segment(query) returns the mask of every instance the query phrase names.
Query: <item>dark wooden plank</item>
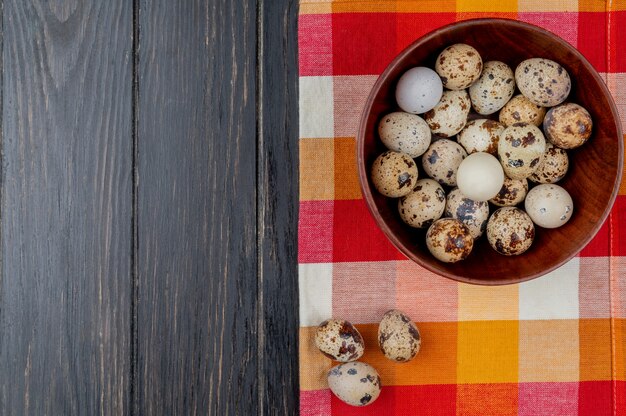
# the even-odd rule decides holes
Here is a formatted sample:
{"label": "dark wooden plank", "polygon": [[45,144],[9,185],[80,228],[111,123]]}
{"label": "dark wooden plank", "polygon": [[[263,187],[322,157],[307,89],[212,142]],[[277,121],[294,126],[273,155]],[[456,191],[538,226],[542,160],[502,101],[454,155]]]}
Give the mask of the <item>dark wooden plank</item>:
{"label": "dark wooden plank", "polygon": [[2,229],[0,299],[0,415],[77,415],[124,414],[129,412],[129,357],[131,217],[131,99],[132,5],[124,0],[44,1],[4,1],[2,146],[3,160],[1,219]]}
{"label": "dark wooden plank", "polygon": [[136,414],[163,415],[229,414],[256,415],[258,411],[256,382],[257,366],[257,283],[255,66],[256,60],[256,4],[254,0],[191,0],[183,2],[167,0],[141,0],[139,9],[138,116],[137,273],[138,278],[137,329],[137,399]]}
{"label": "dark wooden plank", "polygon": [[262,312],[259,344],[260,358],[259,385],[265,415],[289,414],[298,414],[298,289],[297,266],[298,158],[297,29],[297,0],[267,0],[262,3],[260,27],[259,61],[262,65],[259,72],[260,122],[258,179],[259,220],[259,248]]}

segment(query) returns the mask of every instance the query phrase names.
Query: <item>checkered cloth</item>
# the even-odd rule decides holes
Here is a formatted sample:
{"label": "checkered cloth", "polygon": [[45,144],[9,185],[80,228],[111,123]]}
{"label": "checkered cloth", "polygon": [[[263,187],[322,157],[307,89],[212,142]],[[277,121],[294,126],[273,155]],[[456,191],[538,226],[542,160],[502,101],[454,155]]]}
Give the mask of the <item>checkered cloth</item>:
{"label": "checkered cloth", "polygon": [[[622,184],[613,212],[595,239],[574,259],[549,275],[523,284],[500,287],[482,287],[456,283],[433,274],[410,261],[397,251],[376,226],[360,193],[357,175],[355,140],[358,121],[367,96],[379,74],[401,50],[422,35],[445,24],[474,17],[502,17],[523,20],[551,30],[578,48],[602,75],[626,121],[626,0],[515,0],[327,1],[301,0],[299,17],[300,157],[299,279],[300,289],[300,378],[302,415],[547,415],[626,415],[626,180]],[[330,317],[347,319],[356,325],[365,338],[366,352],[362,359],[379,370],[384,387],[378,401],[364,408],[352,408],[339,401],[328,389],[326,374],[333,363],[316,350],[313,340],[316,325]],[[403,310],[416,322],[423,336],[422,349],[415,361],[398,365],[384,358],[377,345],[377,324],[384,312],[392,308]]]}

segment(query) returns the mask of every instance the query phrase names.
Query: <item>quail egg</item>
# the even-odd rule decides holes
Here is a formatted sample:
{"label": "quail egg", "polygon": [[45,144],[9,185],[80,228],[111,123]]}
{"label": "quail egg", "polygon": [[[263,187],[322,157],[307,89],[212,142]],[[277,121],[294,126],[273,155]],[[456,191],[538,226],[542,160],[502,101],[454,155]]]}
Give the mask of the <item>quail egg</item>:
{"label": "quail egg", "polygon": [[549,184],[542,184],[535,187],[529,191],[525,201],[525,208],[532,221],[537,225],[544,228],[556,228],[561,226],[568,222],[573,213],[573,200],[567,191],[559,185]]}
{"label": "quail egg", "polygon": [[543,124],[547,139],[552,143],[557,146],[564,149],[572,149],[580,146],[588,140],[592,132],[592,120],[588,111],[580,105],[573,103],[567,103],[553,108],[548,111],[544,119]]}
{"label": "quail egg", "polygon": [[502,166],[496,157],[489,153],[483,152],[478,152],[470,155],[460,163],[457,173],[457,185],[463,194],[470,199],[477,201],[487,201],[497,195],[503,184],[504,178],[504,174]]}
{"label": "quail egg", "polygon": [[435,71],[426,67],[416,67],[408,70],[401,76],[396,87],[395,96],[399,107],[406,112],[417,114],[425,113],[431,109],[440,101],[443,91],[442,81]]}
{"label": "quail egg", "polygon": [[356,360],[362,356],[364,351],[364,342],[362,337],[358,330],[349,322],[344,320],[329,319],[321,323],[316,330],[315,339],[315,343],[318,349],[327,357],[340,362],[347,362]]}
{"label": "quail egg", "polygon": [[389,310],[384,315],[378,327],[378,337],[380,349],[388,359],[398,362],[407,362],[411,360],[416,356],[420,349],[421,343],[421,337],[418,329],[414,322],[412,322],[408,316],[398,310]]}
{"label": "quail egg", "polygon": [[539,183],[555,183],[561,180],[567,173],[569,165],[569,159],[566,151],[548,142],[546,145],[546,151],[536,170],[527,178],[532,181]]}
{"label": "quail egg", "polygon": [[501,110],[499,114],[499,121],[507,127],[520,122],[532,124],[538,127],[542,124],[546,112],[546,108],[533,103],[523,95],[519,94],[512,98]]}
{"label": "quail egg", "polygon": [[535,171],[543,156],[546,144],[544,136],[540,129],[531,124],[523,123],[517,123],[506,128],[501,134],[498,146],[498,153],[505,175],[513,179],[520,179],[527,178]]}
{"label": "quail egg", "polygon": [[424,118],[433,134],[443,137],[450,137],[455,135],[461,131],[467,122],[467,117],[471,108],[471,104],[468,93],[464,90],[459,91],[445,91],[442,96],[441,99],[433,109],[424,114]]}
{"label": "quail egg", "polygon": [[502,187],[496,196],[488,201],[499,207],[519,205],[525,198],[529,188],[528,182],[526,178],[520,179],[512,179],[505,177]]}
{"label": "quail egg", "polygon": [[503,207],[495,211],[490,218],[487,225],[487,236],[490,246],[499,253],[505,255],[520,255],[529,249],[535,237],[535,230],[533,222],[526,212],[514,207]]}
{"label": "quail egg", "polygon": [[441,218],[433,223],[429,228],[426,234],[426,243],[428,249],[434,257],[443,262],[450,263],[461,261],[468,257],[472,250],[474,240],[468,227],[459,220],[452,218]]}
{"label": "quail egg", "polygon": [[330,390],[342,401],[353,406],[365,406],[371,404],[379,397],[382,387],[379,373],[370,365],[359,361],[337,365],[329,370],[327,379]]}
{"label": "quail egg", "polygon": [[482,73],[479,79],[469,87],[469,93],[473,108],[479,114],[484,115],[493,114],[502,108],[510,99],[513,95],[515,88],[514,74],[511,68],[503,62],[497,61],[489,61],[484,64]]}
{"label": "quail egg", "polygon": [[427,150],[431,140],[431,132],[428,125],[420,116],[403,112],[393,112],[383,117],[379,123],[378,132],[382,142],[388,149],[406,154],[413,158],[420,156]]}
{"label": "quail egg", "polygon": [[413,191],[407,195],[399,199],[398,208],[401,218],[404,222],[412,227],[419,228],[423,228],[428,226],[435,220],[440,218],[444,212],[446,199],[444,190],[439,183],[432,179],[422,179],[417,181],[416,185]]}
{"label": "quail egg", "polygon": [[569,94],[571,89],[571,81],[568,72],[558,63],[549,59],[539,58],[532,58],[521,62],[517,67],[515,71],[515,80],[520,92],[532,102],[537,105],[548,107],[553,107],[565,101]]}
{"label": "quail egg", "polygon": [[482,70],[482,60],[480,55],[476,49],[466,44],[459,43],[449,46],[442,51],[436,59],[435,70],[441,78],[444,87],[453,90],[462,90],[468,87],[478,79]]}
{"label": "quail egg", "polygon": [[456,188],[448,194],[445,211],[445,215],[458,220],[467,226],[473,238],[477,239],[484,233],[489,216],[489,206],[487,202],[483,201],[475,201],[465,197],[459,189]]}
{"label": "quail egg", "polygon": [[425,173],[441,184],[452,186],[456,186],[456,174],[459,166],[467,154],[461,145],[451,140],[447,139],[441,139],[432,143],[427,151],[422,157],[422,163]]}
{"label": "quail egg", "polygon": [[479,152],[486,152],[497,155],[498,143],[501,132],[505,129],[504,125],[496,121],[487,119],[477,119],[468,122],[458,135],[457,138],[458,143],[464,147],[468,154]]}
{"label": "quail egg", "polygon": [[416,165],[412,158],[406,154],[392,151],[386,151],[375,160],[372,166],[371,177],[374,187],[384,196],[395,198],[406,195],[411,192],[418,178],[418,170]]}

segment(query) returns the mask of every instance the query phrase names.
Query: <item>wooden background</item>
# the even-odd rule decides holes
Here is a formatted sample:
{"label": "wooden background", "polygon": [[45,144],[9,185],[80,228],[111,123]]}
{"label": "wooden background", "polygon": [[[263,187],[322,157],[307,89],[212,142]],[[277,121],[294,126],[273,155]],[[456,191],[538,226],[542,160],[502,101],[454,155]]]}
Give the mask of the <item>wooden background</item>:
{"label": "wooden background", "polygon": [[294,415],[297,411],[297,277],[296,256],[297,204],[297,0],[1,0],[2,96],[0,218],[0,415]]}

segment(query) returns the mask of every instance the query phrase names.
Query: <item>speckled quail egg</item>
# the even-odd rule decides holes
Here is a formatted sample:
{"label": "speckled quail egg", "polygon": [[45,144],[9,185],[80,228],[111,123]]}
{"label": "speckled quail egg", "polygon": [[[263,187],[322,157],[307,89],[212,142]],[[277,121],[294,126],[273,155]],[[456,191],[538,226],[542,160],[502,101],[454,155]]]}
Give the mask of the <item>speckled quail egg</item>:
{"label": "speckled quail egg", "polygon": [[416,228],[423,228],[428,226],[435,220],[439,219],[443,214],[445,207],[445,192],[439,183],[432,179],[422,179],[417,181],[416,185],[413,191],[407,195],[399,199],[398,208],[401,219],[407,224]]}
{"label": "speckled quail egg", "polygon": [[592,132],[592,119],[588,111],[580,105],[573,103],[567,103],[553,108],[548,111],[544,119],[543,124],[547,139],[552,143],[557,146],[564,149],[572,149],[580,146],[588,140]]}
{"label": "speckled quail egg", "polygon": [[398,362],[407,362],[411,360],[416,356],[420,349],[421,343],[421,337],[417,327],[406,314],[398,310],[389,310],[384,315],[378,327],[378,337],[380,349],[388,359]]}
{"label": "speckled quail egg", "polygon": [[321,323],[316,330],[315,339],[315,343],[318,349],[327,357],[340,362],[347,362],[356,360],[362,356],[364,351],[364,342],[362,337],[358,330],[349,322],[344,320],[330,319]]}
{"label": "speckled quail egg", "polygon": [[532,102],[537,105],[548,107],[553,107],[565,101],[570,93],[571,87],[571,81],[568,72],[558,63],[548,59],[540,58],[532,58],[521,62],[517,67],[515,71],[515,80],[520,92]]}
{"label": "speckled quail egg", "polygon": [[337,365],[329,370],[327,379],[330,390],[342,401],[353,406],[365,406],[371,404],[379,397],[382,385],[379,374],[371,365],[359,361]]}
{"label": "speckled quail egg", "polygon": [[468,87],[478,79],[482,70],[482,58],[476,49],[466,44],[459,43],[449,46],[442,51],[437,58],[435,66],[435,70],[441,78],[444,87],[453,90],[462,90]]}
{"label": "speckled quail egg", "polygon": [[536,170],[527,178],[532,181],[539,183],[555,183],[561,180],[567,173],[569,166],[569,159],[566,151],[553,145],[554,144],[548,142],[546,145],[546,151]]}
{"label": "speckled quail egg", "polygon": [[529,188],[528,182],[526,178],[520,179],[511,179],[506,176],[503,185],[501,189],[496,196],[488,201],[497,206],[514,206],[524,201]]}
{"label": "speckled quail egg", "polygon": [[474,240],[468,227],[459,220],[452,218],[441,218],[433,223],[429,228],[426,234],[426,240],[427,248],[434,257],[443,262],[450,263],[461,261],[468,257],[472,250]]}
{"label": "speckled quail egg", "polygon": [[489,61],[484,64],[482,73],[478,80],[469,87],[469,93],[473,108],[479,114],[486,115],[495,113],[503,107],[512,97],[515,89],[514,75],[512,69],[505,63],[498,61]]}
{"label": "speckled quail egg", "polygon": [[513,179],[521,179],[526,178],[532,174],[536,169],[541,160],[545,151],[546,143],[544,136],[540,129],[531,124],[525,123],[518,123],[506,128],[500,136],[498,147],[498,154],[504,171],[507,176]]}
{"label": "speckled quail egg", "polygon": [[468,154],[479,152],[486,152],[497,155],[498,143],[501,132],[504,130],[505,126],[496,121],[487,119],[477,119],[468,122],[461,132],[457,135],[457,141],[464,147]]}
{"label": "speckled quail egg", "polygon": [[499,114],[499,120],[503,125],[508,126],[521,122],[532,124],[539,127],[542,123],[546,112],[546,108],[533,103],[523,95],[519,94],[512,98],[501,110]]}
{"label": "speckled quail egg", "polygon": [[401,109],[407,112],[417,114],[425,113],[434,107],[440,101],[443,91],[443,86],[440,78],[435,71],[426,67],[416,67],[408,70],[401,76],[396,87],[395,95],[397,103]]}
{"label": "speckled quail egg", "polygon": [[459,91],[445,91],[441,99],[433,109],[424,114],[424,118],[433,134],[443,137],[450,137],[455,135],[461,131],[466,124],[471,105],[468,93],[464,90]]}
{"label": "speckled quail egg", "polygon": [[505,176],[501,165],[497,158],[490,153],[482,152],[478,152],[470,155],[462,161],[457,171],[457,185],[463,194],[470,199],[477,201],[487,201],[497,195],[503,184]]}
{"label": "speckled quail egg", "polygon": [[406,195],[411,192],[418,178],[418,170],[416,165],[411,157],[403,153],[391,151],[386,151],[375,160],[372,166],[371,177],[374,187],[384,196],[395,198]]}
{"label": "speckled quail egg", "polygon": [[389,149],[398,152],[402,152],[413,158],[420,156],[427,150],[431,140],[431,132],[429,126],[420,116],[403,112],[393,112],[383,117],[379,123],[378,128],[378,132],[382,142]]}
{"label": "speckled quail egg", "polygon": [[568,222],[572,215],[574,206],[572,198],[566,190],[559,185],[549,184],[542,184],[535,187],[529,191],[525,201],[525,208],[532,221],[537,225],[544,228],[556,228],[561,226]]}
{"label": "speckled quail egg", "polygon": [[523,211],[514,207],[503,207],[495,211],[490,218],[487,225],[487,236],[490,246],[499,253],[505,255],[520,255],[529,249],[535,237],[535,227],[530,217]]}
{"label": "speckled quail egg", "polygon": [[465,197],[459,189],[456,188],[448,194],[445,211],[445,215],[458,220],[467,226],[473,238],[476,239],[480,237],[486,229],[486,225],[489,217],[489,206],[487,202],[483,201],[475,201]]}
{"label": "speckled quail egg", "polygon": [[456,186],[456,175],[459,165],[467,155],[462,146],[451,140],[447,139],[441,139],[432,143],[427,151],[422,157],[422,163],[425,173],[441,184],[452,186]]}

